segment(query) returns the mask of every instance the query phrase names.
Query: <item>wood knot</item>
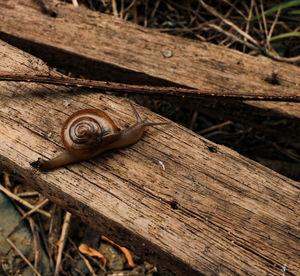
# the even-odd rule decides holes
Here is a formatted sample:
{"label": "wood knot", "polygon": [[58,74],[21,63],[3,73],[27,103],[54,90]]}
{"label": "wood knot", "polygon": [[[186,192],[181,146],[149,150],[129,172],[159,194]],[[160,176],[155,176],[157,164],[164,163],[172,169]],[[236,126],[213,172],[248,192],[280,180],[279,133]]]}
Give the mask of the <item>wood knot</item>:
{"label": "wood knot", "polygon": [[210,152],[215,153],[217,152],[217,148],[213,146],[207,146],[207,148]]}
{"label": "wood knot", "polygon": [[169,202],[171,208],[175,210],[178,209],[178,202],[175,200],[173,200]]}
{"label": "wood knot", "polygon": [[271,77],[264,78],[266,79],[264,80],[272,85],[280,85],[280,81],[278,79],[278,70],[276,69],[274,70],[273,71]]}

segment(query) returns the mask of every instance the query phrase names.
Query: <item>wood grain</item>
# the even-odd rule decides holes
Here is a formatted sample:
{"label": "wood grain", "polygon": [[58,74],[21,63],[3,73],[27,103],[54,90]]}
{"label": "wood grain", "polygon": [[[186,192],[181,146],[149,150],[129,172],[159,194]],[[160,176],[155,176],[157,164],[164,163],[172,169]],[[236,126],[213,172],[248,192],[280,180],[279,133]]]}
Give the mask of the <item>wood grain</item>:
{"label": "wood grain", "polygon": [[[273,61],[265,58],[261,59],[244,54],[237,51],[207,43],[198,43],[194,41],[172,36],[141,27],[108,15],[90,11],[82,7],[76,8],[71,5],[53,1],[53,8],[58,14],[56,18],[41,14],[39,7],[29,0],[8,2],[2,0],[0,15],[1,23],[0,27],[1,37],[12,40],[12,36],[18,38],[19,46],[28,45],[32,48],[34,43],[39,46],[36,54],[44,53],[50,62],[56,59],[60,64],[64,63],[81,71],[88,71],[88,75],[92,77],[98,77],[103,80],[128,83],[157,84],[163,85],[170,84],[176,84],[204,90],[211,94],[218,93],[225,93],[261,95],[275,92],[279,95],[289,95],[300,96],[300,69],[295,66]],[[280,114],[288,115],[299,119],[300,104],[270,103],[265,102],[255,105],[258,109],[267,111],[271,108]],[[273,85],[271,80],[274,72],[278,72],[277,79],[279,85]],[[166,50],[172,52],[172,57],[167,58],[163,55]],[[57,54],[63,52],[65,56]],[[237,115],[236,120],[240,119]]]}
{"label": "wood grain", "polygon": [[[32,174],[28,164],[39,157],[52,158],[62,150],[59,134],[60,128],[67,116],[81,108],[92,107],[103,109],[112,117],[121,128],[135,120],[128,104],[119,98],[92,93],[74,88],[73,93],[67,88],[27,83],[0,82],[0,165],[23,177],[39,191],[64,208],[79,216],[106,235],[122,245],[129,247],[140,256],[168,267],[182,275],[237,275],[281,275],[283,266],[287,267],[286,275],[298,275],[300,271],[300,242],[299,211],[300,187],[298,183],[280,175],[254,162],[223,146],[215,144],[185,128],[174,123],[164,126],[150,128],[140,142],[130,147],[105,153],[96,159],[45,173]],[[0,42],[0,70],[12,70],[30,72],[38,70],[43,73],[50,70],[41,61],[2,42]],[[141,107],[136,107],[143,117],[148,117],[149,121],[164,121],[167,120]],[[165,165],[165,171],[160,163]]]}

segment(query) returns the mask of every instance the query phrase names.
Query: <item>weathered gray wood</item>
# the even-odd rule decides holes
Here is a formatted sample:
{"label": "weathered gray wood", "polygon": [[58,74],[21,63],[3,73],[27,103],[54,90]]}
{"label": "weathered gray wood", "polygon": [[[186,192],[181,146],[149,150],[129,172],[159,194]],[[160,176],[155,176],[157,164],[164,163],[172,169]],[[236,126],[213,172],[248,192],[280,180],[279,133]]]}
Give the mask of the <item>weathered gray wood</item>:
{"label": "weathered gray wood", "polygon": [[[300,273],[300,245],[299,208],[300,188],[299,184],[239,155],[226,147],[214,144],[189,130],[173,123],[168,126],[162,126],[149,129],[141,141],[130,147],[109,152],[91,161],[73,165],[46,173],[32,173],[28,164],[39,157],[50,158],[58,154],[62,149],[59,133],[61,125],[68,115],[81,108],[92,107],[104,109],[120,127],[135,120],[128,104],[121,99],[111,96],[102,96],[99,101],[99,94],[78,91],[72,94],[68,88],[24,83],[0,82],[0,165],[23,177],[39,191],[58,204],[76,214],[114,240],[134,250],[137,254],[179,271],[179,275],[206,274],[281,275],[283,266],[287,267],[287,274],[296,275]],[[14,70],[28,72],[39,70],[42,74],[50,70],[35,58],[1,42],[0,47],[0,70]],[[150,121],[164,121],[164,119],[138,106],[138,111]],[[165,165],[165,171],[160,163]]]}
{"label": "weathered gray wood", "polygon": [[[233,50],[206,43],[202,43],[158,33],[105,14],[101,14],[84,9],[84,7],[76,8],[71,5],[61,3],[56,6],[54,0],[53,7],[59,15],[55,18],[41,14],[39,7],[30,0],[23,1],[4,2],[0,10],[0,31],[6,34],[12,35],[22,39],[42,45],[37,53],[45,50],[44,56],[51,53],[49,61],[54,61],[58,51],[64,51],[69,54],[65,58],[57,57],[60,63],[64,62],[70,66],[77,67],[89,71],[89,75],[94,75],[106,80],[125,82],[165,84],[169,82],[191,87],[206,90],[212,93],[218,91],[239,93],[244,92],[256,94],[275,92],[279,94],[300,95],[300,69],[295,66],[269,60],[252,57]],[[299,119],[300,104],[272,103],[265,102],[258,104],[249,102],[259,110],[273,109],[277,113],[287,115],[286,119],[293,117]],[[281,85],[273,85],[269,82],[274,72],[278,72],[277,79]],[[166,58],[163,53],[167,50],[172,52],[172,57]],[[237,121],[240,116],[236,116]]]}

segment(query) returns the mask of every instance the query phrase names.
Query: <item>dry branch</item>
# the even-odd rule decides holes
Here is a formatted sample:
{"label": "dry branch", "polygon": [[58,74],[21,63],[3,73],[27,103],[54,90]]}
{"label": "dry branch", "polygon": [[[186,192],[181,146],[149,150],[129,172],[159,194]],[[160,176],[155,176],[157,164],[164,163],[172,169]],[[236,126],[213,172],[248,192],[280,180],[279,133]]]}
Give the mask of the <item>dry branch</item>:
{"label": "dry branch", "polygon": [[213,97],[246,100],[244,99],[253,100],[259,100],[264,101],[268,100],[273,101],[279,101],[300,102],[300,95],[278,95],[275,93],[270,92],[269,94],[248,94],[240,93],[236,94],[228,92],[225,94],[219,91],[211,92],[202,90],[173,87],[163,87],[139,85],[135,85],[116,83],[105,81],[88,80],[61,76],[51,76],[47,75],[0,71],[0,80],[13,81],[20,81],[42,83],[60,85],[74,87],[81,87],[99,89],[106,91],[127,93],[131,93],[151,95],[167,95],[183,97],[191,97],[195,98],[206,97]]}

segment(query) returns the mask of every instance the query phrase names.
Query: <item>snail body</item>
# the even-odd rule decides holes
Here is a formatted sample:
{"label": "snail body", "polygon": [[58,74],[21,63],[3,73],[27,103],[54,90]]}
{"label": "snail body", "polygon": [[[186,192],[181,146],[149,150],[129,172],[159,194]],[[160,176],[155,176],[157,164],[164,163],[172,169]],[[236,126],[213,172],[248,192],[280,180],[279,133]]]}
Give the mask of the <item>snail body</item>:
{"label": "snail body", "polygon": [[147,126],[160,125],[167,123],[149,123],[141,119],[141,118],[130,101],[130,104],[137,120],[135,124],[120,131],[113,121],[105,112],[95,109],[84,109],[76,112],[69,117],[64,124],[61,131],[61,138],[66,151],[54,158],[49,160],[39,159],[31,164],[31,166],[41,171],[53,169],[73,163],[90,159],[108,150],[112,149],[125,147],[136,143],[142,136]]}

